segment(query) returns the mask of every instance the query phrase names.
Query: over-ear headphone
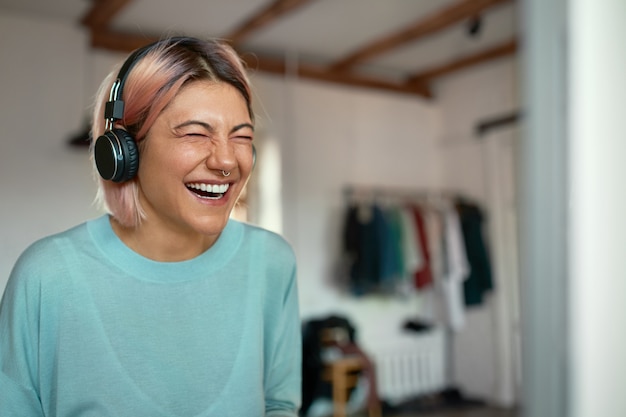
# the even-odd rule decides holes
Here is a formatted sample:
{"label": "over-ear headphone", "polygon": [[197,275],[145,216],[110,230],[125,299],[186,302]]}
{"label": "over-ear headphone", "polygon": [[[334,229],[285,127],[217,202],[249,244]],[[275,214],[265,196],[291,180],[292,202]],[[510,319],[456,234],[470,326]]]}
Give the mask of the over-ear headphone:
{"label": "over-ear headphone", "polygon": [[124,103],[122,99],[123,88],[127,77],[133,66],[155,46],[162,41],[159,41],[138,49],[129,56],[122,66],[110,90],[109,101],[105,104],[104,116],[106,121],[104,134],[98,137],[94,146],[94,158],[97,169],[102,178],[116,182],[122,182],[132,179],[137,173],[139,162],[139,157],[137,145],[135,140],[125,129],[114,128],[115,121],[123,119]]}

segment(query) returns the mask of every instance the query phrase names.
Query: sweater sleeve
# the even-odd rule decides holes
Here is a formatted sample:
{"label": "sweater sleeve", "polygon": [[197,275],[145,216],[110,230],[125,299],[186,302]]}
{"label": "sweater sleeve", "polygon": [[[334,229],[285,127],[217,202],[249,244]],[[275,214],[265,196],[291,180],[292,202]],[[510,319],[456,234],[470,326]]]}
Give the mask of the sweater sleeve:
{"label": "sweater sleeve", "polygon": [[41,402],[39,397],[37,349],[39,345],[38,337],[40,296],[40,287],[37,280],[31,275],[37,275],[23,256],[13,270],[6,287],[0,305],[0,416],[7,417],[38,417],[43,416]]}
{"label": "sweater sleeve", "polygon": [[294,265],[283,299],[282,307],[277,320],[271,348],[270,363],[266,364],[265,387],[266,416],[277,417],[297,417],[301,399],[301,364],[302,348],[296,276],[296,270]]}

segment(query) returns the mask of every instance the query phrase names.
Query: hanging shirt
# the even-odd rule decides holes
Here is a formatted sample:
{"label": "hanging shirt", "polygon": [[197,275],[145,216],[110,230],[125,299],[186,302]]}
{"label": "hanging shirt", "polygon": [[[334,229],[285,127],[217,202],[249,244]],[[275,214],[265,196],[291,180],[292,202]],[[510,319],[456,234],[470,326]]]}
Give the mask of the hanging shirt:
{"label": "hanging shirt", "polygon": [[384,222],[382,218],[382,213],[376,206],[362,205],[352,205],[347,208],[343,234],[344,255],[347,259],[349,280],[349,288],[352,294],[358,296],[366,294],[379,286],[380,281],[381,257],[381,235],[384,231]]}
{"label": "hanging shirt", "polygon": [[417,228],[412,208],[408,206],[404,206],[400,208],[400,215],[402,232],[402,246],[404,262],[404,274],[408,277],[413,277],[417,271],[421,269],[424,263],[423,249],[417,234]]}
{"label": "hanging shirt", "polygon": [[402,225],[399,211],[395,206],[382,208],[376,207],[382,214],[380,226],[380,240],[381,244],[379,245],[381,262],[380,265],[380,289],[386,292],[394,291],[403,273],[404,267],[404,262],[401,245],[402,243]]}
{"label": "hanging shirt", "polygon": [[459,214],[460,222],[469,264],[471,266],[469,275],[467,279],[464,283],[464,299],[466,306],[477,306],[483,303],[485,295],[493,290],[492,272],[489,255],[483,234],[484,215],[481,209],[477,205],[466,202],[460,201],[455,205]]}
{"label": "hanging shirt", "polygon": [[81,416],[131,416],[135,417],[214,416],[296,416],[301,394],[301,341],[294,254],[288,244],[276,234],[231,220],[211,248],[192,260],[166,263],[149,260],[128,249],[112,230],[108,216],[104,216],[57,235],[42,239],[27,249],[13,269],[0,306],[0,415],[4,417]]}
{"label": "hanging shirt", "polygon": [[418,289],[422,289],[432,284],[433,280],[430,262],[430,256],[428,239],[425,222],[422,210],[419,206],[413,206],[413,212],[417,234],[420,246],[422,248],[423,260],[421,267],[414,273],[415,284]]}
{"label": "hanging shirt", "polygon": [[443,214],[444,230],[445,273],[442,282],[443,291],[445,295],[448,315],[449,326],[454,330],[459,330],[465,325],[465,310],[463,290],[463,284],[467,277],[469,272],[469,268],[458,214],[450,204],[445,206]]}

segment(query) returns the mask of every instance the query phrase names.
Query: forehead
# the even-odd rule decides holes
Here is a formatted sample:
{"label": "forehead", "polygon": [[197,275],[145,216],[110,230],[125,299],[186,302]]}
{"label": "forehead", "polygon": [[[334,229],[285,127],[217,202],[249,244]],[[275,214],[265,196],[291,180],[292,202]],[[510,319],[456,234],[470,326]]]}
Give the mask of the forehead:
{"label": "forehead", "polygon": [[214,117],[218,116],[223,119],[233,119],[239,122],[243,120],[250,122],[250,116],[247,103],[243,96],[235,87],[228,83],[205,80],[199,80],[186,83],[179,91],[164,110],[162,115],[167,117],[182,118],[193,117],[197,118],[202,117]]}

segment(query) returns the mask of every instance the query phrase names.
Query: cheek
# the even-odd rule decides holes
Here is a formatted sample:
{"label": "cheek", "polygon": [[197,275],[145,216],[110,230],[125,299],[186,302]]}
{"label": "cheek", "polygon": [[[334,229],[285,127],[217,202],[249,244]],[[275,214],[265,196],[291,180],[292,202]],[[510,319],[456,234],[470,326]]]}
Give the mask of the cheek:
{"label": "cheek", "polygon": [[238,163],[241,170],[248,172],[252,171],[254,164],[254,159],[253,154],[252,147],[247,147],[240,149],[239,148],[236,154]]}
{"label": "cheek", "polygon": [[182,172],[195,164],[199,154],[192,149],[187,147],[175,146],[148,146],[140,155],[140,170],[149,175],[161,177],[174,175]]}

